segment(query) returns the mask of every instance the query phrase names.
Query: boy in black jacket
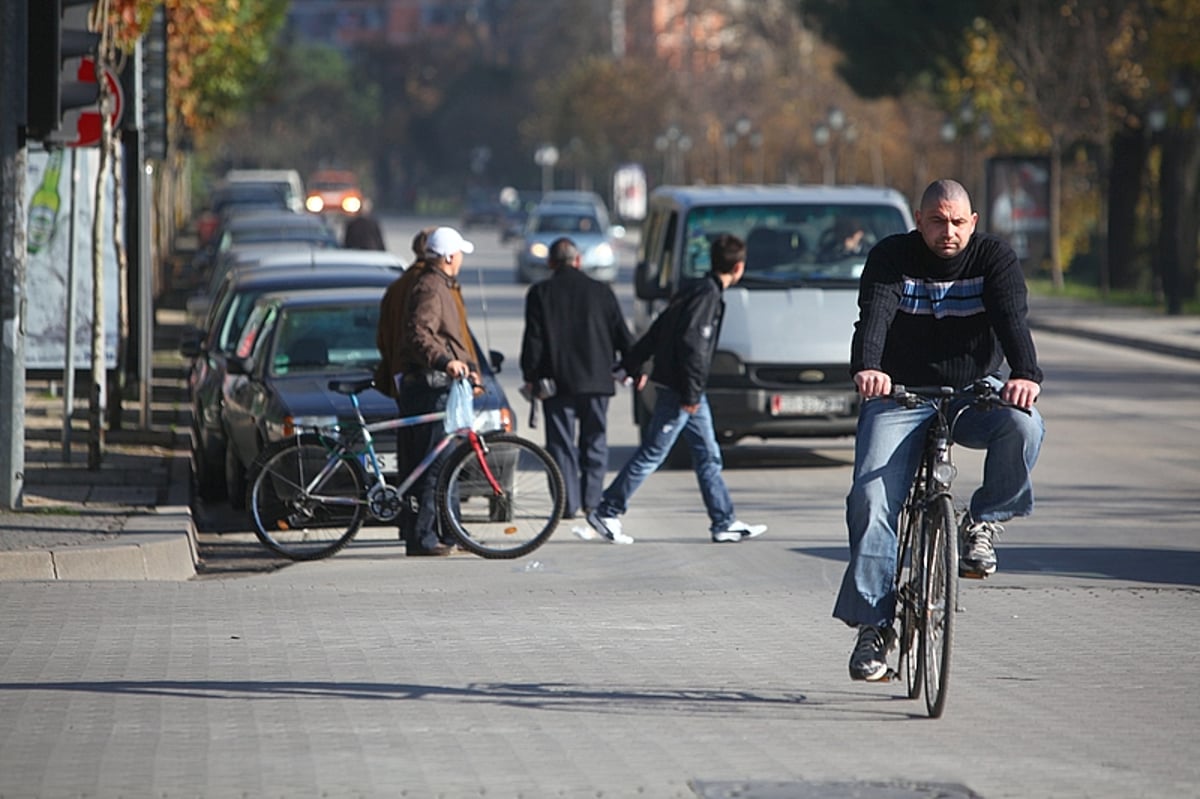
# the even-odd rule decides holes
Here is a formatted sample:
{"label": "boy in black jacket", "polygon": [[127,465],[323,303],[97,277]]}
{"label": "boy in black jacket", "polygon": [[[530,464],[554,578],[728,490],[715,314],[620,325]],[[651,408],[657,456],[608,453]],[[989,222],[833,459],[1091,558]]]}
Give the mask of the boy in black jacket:
{"label": "boy in black jacket", "polygon": [[745,270],[745,244],[735,236],[724,234],[713,240],[710,249],[712,269],[709,275],[682,288],[622,363],[628,374],[640,374],[642,364],[652,356],[655,361],[649,377],[656,383],[656,401],[647,437],[604,492],[599,506],[587,515],[588,522],[598,534],[613,543],[630,544],[635,540],[623,531],[619,516],[626,511],[628,502],[644,480],[660,466],[681,434],[688,443],[705,507],[710,519],[710,531],[713,542],[736,542],[759,536],[767,530],[766,525],[749,525],[736,519],[733,504],[721,474],[722,459],[704,389],[718,338],[724,309],[723,291],[740,280]]}

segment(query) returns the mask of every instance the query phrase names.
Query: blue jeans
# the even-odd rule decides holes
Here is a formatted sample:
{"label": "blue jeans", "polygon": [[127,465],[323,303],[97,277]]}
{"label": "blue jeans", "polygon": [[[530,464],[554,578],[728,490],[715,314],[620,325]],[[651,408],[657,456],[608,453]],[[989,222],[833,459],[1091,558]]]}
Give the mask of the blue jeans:
{"label": "blue jeans", "polygon": [[699,487],[710,521],[710,533],[722,530],[735,520],[733,504],[721,473],[723,463],[707,398],[702,394],[697,412],[690,414],[681,407],[682,395],[671,389],[657,385],[656,404],[649,424],[647,437],[605,490],[597,511],[601,517],[617,517],[625,512],[630,499],[647,477],[661,465],[681,434],[689,446]]}
{"label": "blue jeans", "polygon": [[[853,483],[845,504],[850,547],[850,557],[832,615],[850,625],[890,625],[895,613],[894,576],[896,557],[898,516],[918,466],[925,441],[927,425],[935,410],[925,407],[908,410],[883,397],[863,402],[858,422]],[[1044,422],[1035,408],[1031,415],[1005,408],[984,411],[966,408],[953,427],[954,442],[969,448],[986,450],[982,484],[971,496],[969,511],[974,521],[1001,522],[1013,517],[1029,515],[1033,507],[1032,471],[1044,436]]]}

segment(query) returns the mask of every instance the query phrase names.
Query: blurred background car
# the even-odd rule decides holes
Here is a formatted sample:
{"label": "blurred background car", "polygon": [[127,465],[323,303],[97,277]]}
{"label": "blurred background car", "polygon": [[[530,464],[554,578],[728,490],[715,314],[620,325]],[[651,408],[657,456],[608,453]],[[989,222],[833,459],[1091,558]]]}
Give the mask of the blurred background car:
{"label": "blurred background car", "polygon": [[[284,291],[259,296],[225,366],[231,377],[226,380],[221,414],[227,445],[225,478],[227,495],[233,508],[244,508],[247,468],[268,443],[293,434],[297,427],[352,422],[353,412],[349,398],[328,389],[330,380],[361,378],[372,374],[380,358],[375,341],[383,288]],[[500,352],[491,351],[480,365],[483,393],[474,398],[477,431],[516,430],[516,416],[495,375],[505,358]],[[358,395],[367,423],[396,418],[396,402],[373,389]],[[395,434],[383,433],[375,442],[385,472],[395,474]]]}
{"label": "blurred background car", "polygon": [[210,501],[226,498],[226,443],[221,414],[227,376],[226,362],[257,299],[267,293],[295,288],[324,289],[355,287],[374,287],[383,290],[402,274],[404,265],[397,257],[385,253],[331,250],[317,252],[276,255],[256,264],[233,270],[226,274],[213,296],[212,310],[204,326],[186,328],[181,340],[180,353],[189,360],[187,384],[192,414],[192,456],[197,492],[202,499]]}
{"label": "blurred background car", "polygon": [[198,249],[192,260],[191,284],[194,290],[186,300],[187,314],[193,325],[205,317],[212,289],[219,283],[225,273],[237,263],[246,263],[266,255],[292,250],[308,251],[313,249],[340,248],[337,232],[320,217],[308,214],[257,209],[244,211],[225,217],[209,245]]}
{"label": "blurred background car", "polygon": [[324,169],[316,171],[309,177],[307,194],[304,205],[307,210],[315,214],[337,214],[352,216],[361,212],[365,204],[365,198],[355,173],[347,170]]}
{"label": "blurred background car", "polygon": [[616,240],[625,232],[610,225],[607,213],[590,202],[554,201],[543,198],[528,218],[520,245],[516,252],[516,280],[521,283],[532,283],[549,277],[547,261],[550,243],[561,237],[569,237],[578,247],[582,257],[582,271],[595,279],[610,283],[615,282],[619,269]]}
{"label": "blurred background car", "polygon": [[502,203],[499,190],[473,187],[467,191],[461,223],[464,231],[472,227],[489,226],[499,226],[504,216],[505,209]]}
{"label": "blurred background car", "polygon": [[273,188],[282,192],[287,207],[298,214],[304,210],[305,190],[298,171],[293,169],[230,169],[223,179],[228,186],[245,186],[250,185]]}

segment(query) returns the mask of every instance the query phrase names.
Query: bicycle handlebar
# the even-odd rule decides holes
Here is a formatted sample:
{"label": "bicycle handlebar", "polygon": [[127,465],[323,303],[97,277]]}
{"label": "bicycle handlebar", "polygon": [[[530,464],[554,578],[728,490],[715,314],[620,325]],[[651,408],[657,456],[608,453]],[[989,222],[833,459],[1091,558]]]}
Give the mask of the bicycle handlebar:
{"label": "bicycle handlebar", "polygon": [[969,387],[960,389],[949,386],[927,386],[907,387],[902,384],[893,384],[890,398],[907,408],[915,408],[923,402],[942,399],[953,399],[967,397],[975,398],[973,404],[982,408],[1002,407],[1014,409],[1032,416],[1032,411],[1002,398],[993,384],[985,380],[978,380]]}

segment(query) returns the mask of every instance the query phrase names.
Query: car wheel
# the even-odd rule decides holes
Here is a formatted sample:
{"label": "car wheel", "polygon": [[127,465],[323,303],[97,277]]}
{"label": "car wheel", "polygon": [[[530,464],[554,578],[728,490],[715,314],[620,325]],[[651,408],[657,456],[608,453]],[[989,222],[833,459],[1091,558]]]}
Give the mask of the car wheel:
{"label": "car wheel", "polygon": [[230,442],[225,449],[224,467],[226,490],[230,505],[235,510],[244,510],[246,506],[246,469],[237,455],[233,446]]}

